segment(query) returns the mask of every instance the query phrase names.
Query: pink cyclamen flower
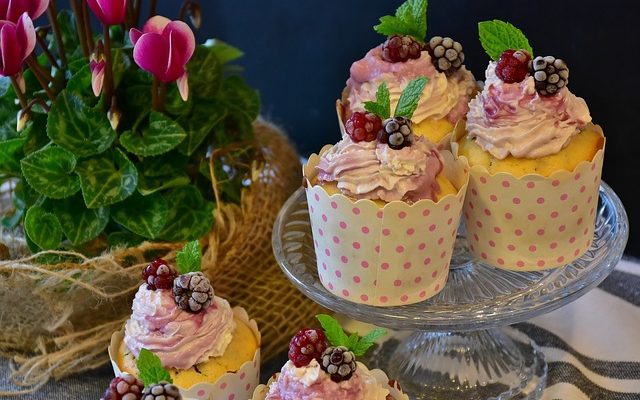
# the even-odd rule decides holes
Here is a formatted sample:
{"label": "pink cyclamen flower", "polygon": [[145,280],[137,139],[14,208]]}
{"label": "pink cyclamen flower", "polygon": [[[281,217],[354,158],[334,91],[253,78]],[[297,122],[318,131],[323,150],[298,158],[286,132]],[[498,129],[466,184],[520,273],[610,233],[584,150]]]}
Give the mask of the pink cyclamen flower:
{"label": "pink cyclamen flower", "polygon": [[41,16],[46,10],[49,4],[49,0],[0,0],[0,19],[17,23],[23,13],[27,13],[32,20],[34,20]]}
{"label": "pink cyclamen flower", "polygon": [[89,6],[93,12],[102,23],[108,26],[122,24],[125,19],[127,0],[86,0]]}
{"label": "pink cyclamen flower", "polygon": [[5,76],[13,76],[21,72],[23,63],[28,56],[33,52],[36,44],[36,35],[32,20],[26,12],[21,16],[16,24],[10,21],[0,20],[0,75]]}
{"label": "pink cyclamen flower", "polygon": [[149,72],[162,82],[166,83],[176,81],[183,100],[188,100],[188,75],[186,69],[186,65],[193,55],[195,48],[195,37],[188,25],[181,21],[173,21],[161,16],[155,16],[147,21],[142,32],[134,28],[130,29],[130,37],[134,47],[133,57],[136,63],[144,70]]}
{"label": "pink cyclamen flower", "polygon": [[91,54],[90,59],[90,68],[92,75],[92,87],[94,94],[96,97],[100,96],[103,88],[105,73],[106,61],[103,47],[102,42],[99,42],[95,52]]}

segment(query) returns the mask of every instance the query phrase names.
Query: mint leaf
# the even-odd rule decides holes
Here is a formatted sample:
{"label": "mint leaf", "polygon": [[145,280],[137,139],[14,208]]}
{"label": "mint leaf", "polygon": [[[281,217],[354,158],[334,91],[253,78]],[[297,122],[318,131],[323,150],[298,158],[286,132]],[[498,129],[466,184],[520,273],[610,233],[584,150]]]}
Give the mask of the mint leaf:
{"label": "mint leaf", "polygon": [[373,27],[377,32],[385,36],[400,35],[408,35],[423,43],[425,42],[427,27],[426,18],[427,0],[408,0],[396,10],[395,16],[384,16],[380,18],[380,24]]}
{"label": "mint leaf", "polygon": [[418,77],[411,81],[403,91],[397,105],[394,116],[399,117],[406,117],[410,120],[417,107],[418,103],[428,79],[425,77]]}
{"label": "mint leaf", "polygon": [[186,244],[181,251],[177,252],[176,257],[176,261],[180,274],[186,274],[192,272],[201,272],[201,250],[200,245],[198,240],[194,240]]}
{"label": "mint leaf", "polygon": [[139,377],[146,386],[159,383],[163,381],[173,383],[170,374],[163,368],[160,358],[150,351],[142,347],[137,362],[137,366],[139,373]]}
{"label": "mint leaf", "polygon": [[333,346],[344,346],[348,348],[349,338],[337,320],[330,316],[325,314],[316,315],[316,317],[320,323],[330,344]]}
{"label": "mint leaf", "polygon": [[356,345],[352,348],[349,348],[355,353],[353,354],[357,357],[364,355],[369,348],[374,344],[377,339],[387,334],[387,330],[380,328],[376,328],[360,339]]}
{"label": "mint leaf", "polygon": [[366,111],[376,114],[384,120],[390,117],[390,94],[385,82],[379,85],[376,94],[376,101],[374,102],[369,101],[364,103]]}
{"label": "mint leaf", "polygon": [[522,49],[526,51],[533,57],[533,51],[524,33],[510,23],[499,20],[487,21],[478,23],[479,36],[482,46],[485,50],[492,60],[496,61],[504,51],[511,49],[516,50]]}

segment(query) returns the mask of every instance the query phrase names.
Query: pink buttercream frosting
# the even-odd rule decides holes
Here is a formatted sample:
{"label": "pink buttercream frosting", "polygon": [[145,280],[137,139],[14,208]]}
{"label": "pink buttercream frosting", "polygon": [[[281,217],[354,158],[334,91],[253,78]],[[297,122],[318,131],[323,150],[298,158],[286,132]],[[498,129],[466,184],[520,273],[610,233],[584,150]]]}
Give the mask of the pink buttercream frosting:
{"label": "pink buttercream frosting", "polygon": [[437,195],[440,189],[436,179],[443,167],[443,159],[436,147],[423,137],[415,136],[413,145],[397,150],[392,149],[387,145],[376,142],[355,142],[345,135],[342,140],[321,155],[317,168],[319,183],[335,182],[342,193],[353,198],[360,199],[382,200],[388,202],[399,200],[414,202],[424,199],[437,200]]}
{"label": "pink buttercream frosting", "polygon": [[520,83],[505,83],[495,75],[495,62],[491,62],[486,71],[486,80],[484,90],[470,102],[466,125],[469,137],[475,139],[477,144],[496,158],[504,160],[509,154],[519,158],[538,158],[557,153],[565,147],[570,141],[591,119],[588,107],[583,99],[574,95],[565,87],[552,96],[540,96],[536,90],[533,76],[528,76]]}
{"label": "pink buttercream frosting", "polygon": [[382,59],[382,46],[378,46],[367,53],[364,58],[352,64],[350,71],[350,77],[347,81],[348,101],[351,111],[364,111],[364,101],[375,101],[375,94],[379,85],[383,82],[387,84],[391,97],[392,111],[396,106],[402,91],[412,79],[425,75],[429,80],[412,118],[414,122],[419,123],[426,119],[447,119],[454,124],[465,116],[468,110],[468,103],[476,88],[476,83],[474,77],[464,66],[449,77],[435,69],[428,51],[423,51],[418,59],[412,59],[399,63],[391,63]]}
{"label": "pink buttercream frosting", "polygon": [[337,383],[332,381],[329,375],[321,369],[317,361],[313,359],[309,365],[297,369],[290,360],[285,364],[277,378],[270,386],[265,400],[319,400],[323,399],[346,400],[385,400],[390,392],[384,386],[386,382],[382,383],[377,381],[363,364],[359,363],[356,371],[350,379]]}
{"label": "pink buttercream frosting", "polygon": [[215,297],[211,305],[203,311],[195,314],[184,311],[178,307],[170,290],[148,290],[145,283],[139,289],[133,301],[132,316],[126,323],[124,341],[126,345],[137,358],[142,347],[148,349],[159,357],[166,368],[187,369],[212,357],[217,357],[222,355],[231,341],[236,327],[231,307],[227,301],[219,297]]}

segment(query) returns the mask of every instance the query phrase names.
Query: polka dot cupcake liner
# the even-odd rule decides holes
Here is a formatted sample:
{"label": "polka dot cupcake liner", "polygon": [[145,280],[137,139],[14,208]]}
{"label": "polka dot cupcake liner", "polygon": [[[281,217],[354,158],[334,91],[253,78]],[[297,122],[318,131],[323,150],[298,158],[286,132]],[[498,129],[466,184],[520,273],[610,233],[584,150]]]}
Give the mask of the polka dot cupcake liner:
{"label": "polka dot cupcake liner", "polygon": [[497,268],[520,271],[534,271],[558,267],[571,262],[583,255],[592,245],[604,153],[604,145],[590,162],[583,161],[572,171],[559,171],[548,177],[535,174],[517,178],[507,172],[490,175],[484,166],[471,166],[470,179],[463,211],[469,248],[478,259]]}
{"label": "polka dot cupcake liner", "polygon": [[313,185],[317,172],[318,155],[312,155],[304,169],[307,185],[306,191],[320,281],[326,289],[337,296],[356,303],[378,306],[391,306],[415,303],[436,295],[445,285],[469,176],[469,171],[466,159],[454,160],[452,152],[442,151],[445,162],[444,172],[448,179],[459,189],[456,195],[448,195],[438,201],[422,200],[410,205],[401,201],[393,201],[380,208],[373,200],[354,200],[342,194],[329,195],[321,185]]}
{"label": "polka dot cupcake liner", "polygon": [[[178,387],[184,400],[207,400],[211,399],[222,400],[243,400],[250,399],[253,393],[260,382],[260,347],[258,347],[252,360],[246,362],[234,373],[226,373],[213,383],[205,382],[197,384],[189,388]],[[109,355],[114,372],[116,376],[121,376],[122,373],[117,363],[118,350],[124,337],[124,330],[113,333],[109,349]],[[246,311],[240,307],[233,307],[234,316],[251,328],[259,344],[262,338],[255,320],[250,320]]]}

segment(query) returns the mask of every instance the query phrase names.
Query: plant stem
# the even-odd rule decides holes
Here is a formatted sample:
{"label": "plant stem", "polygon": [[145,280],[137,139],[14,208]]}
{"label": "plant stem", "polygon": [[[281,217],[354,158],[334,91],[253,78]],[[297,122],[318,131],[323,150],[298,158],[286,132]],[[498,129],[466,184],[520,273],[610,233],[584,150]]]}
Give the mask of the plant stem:
{"label": "plant stem", "polygon": [[20,102],[22,108],[25,109],[28,105],[26,100],[25,95],[20,88],[20,86],[17,81],[15,77],[16,76],[11,76],[10,79],[15,92]]}
{"label": "plant stem", "polygon": [[[50,0],[49,5],[47,9],[47,15],[51,25],[55,39],[58,50],[60,60],[62,68],[66,68],[67,64],[65,50],[60,30],[57,19],[57,12],[55,0]],[[46,50],[46,46],[42,48]],[[57,66],[57,62],[55,65]]]}
{"label": "plant stem", "polygon": [[89,58],[90,55],[85,38],[84,20],[81,8],[78,0],[71,0],[70,3],[73,12],[76,18],[77,31],[82,52],[85,58]]}
{"label": "plant stem", "polygon": [[40,84],[44,90],[51,101],[53,101],[55,96],[52,90],[49,86],[49,82],[42,74],[43,70],[41,69],[34,56],[32,55],[26,59],[26,62],[29,66]]}
{"label": "plant stem", "polygon": [[154,76],[152,83],[152,109],[156,111],[160,111],[159,100],[159,85],[160,81],[155,77]]}
{"label": "plant stem", "polygon": [[27,104],[27,109],[30,110],[34,107],[33,106],[37,104],[41,106],[46,112],[50,112],[50,106],[42,99],[38,97],[37,97],[33,99]]}
{"label": "plant stem", "polygon": [[81,8],[83,13],[83,17],[85,22],[84,26],[85,28],[85,35],[89,52],[91,54],[94,50],[94,42],[93,35],[91,27],[91,22],[89,14],[87,2],[83,0],[81,0]]}
{"label": "plant stem", "polygon": [[150,0],[150,14],[149,16],[150,18],[156,15],[157,4],[157,0]]}
{"label": "plant stem", "polygon": [[132,0],[134,5],[134,9],[132,25],[133,27],[137,27],[139,23],[141,8],[141,0]]}
{"label": "plant stem", "polygon": [[104,46],[105,64],[105,83],[104,87],[106,104],[108,108],[111,104],[114,88],[113,74],[112,65],[113,65],[111,49],[111,44],[109,26],[107,25],[103,25]]}
{"label": "plant stem", "polygon": [[34,53],[29,56],[33,64],[29,64],[32,70],[38,70],[33,72],[38,73],[47,81],[53,84],[58,89],[62,89],[64,85],[61,81],[53,77],[49,71],[48,71],[40,65]]}
{"label": "plant stem", "polygon": [[52,66],[58,66],[58,62],[54,55],[53,54],[49,49],[45,40],[39,33],[39,28],[37,28],[36,31],[36,39],[42,51],[47,57]]}
{"label": "plant stem", "polygon": [[191,0],[183,0],[182,4],[179,10],[178,16],[178,20],[184,20],[187,10],[188,7],[191,2]]}

